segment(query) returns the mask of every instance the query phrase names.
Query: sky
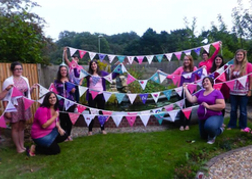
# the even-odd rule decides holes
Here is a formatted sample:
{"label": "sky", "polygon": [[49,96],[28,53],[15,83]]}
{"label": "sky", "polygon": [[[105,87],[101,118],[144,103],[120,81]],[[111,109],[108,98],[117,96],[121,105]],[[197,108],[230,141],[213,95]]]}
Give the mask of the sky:
{"label": "sky", "polygon": [[[220,13],[222,16],[224,21],[230,31],[232,26],[232,9],[237,6],[237,0],[157,0],[33,0],[38,3],[41,7],[36,7],[31,10],[46,20],[47,23],[44,29],[45,35],[54,39],[57,40],[60,32],[66,31],[98,33],[110,35],[134,31],[140,36],[149,28],[151,28],[158,33],[162,31],[168,31],[185,28],[184,18],[186,17],[191,27],[194,16],[197,18],[196,29],[196,34],[200,33],[202,29],[210,29],[212,21],[215,25],[219,25],[217,17]],[[252,0],[242,0],[244,7],[252,9]]]}

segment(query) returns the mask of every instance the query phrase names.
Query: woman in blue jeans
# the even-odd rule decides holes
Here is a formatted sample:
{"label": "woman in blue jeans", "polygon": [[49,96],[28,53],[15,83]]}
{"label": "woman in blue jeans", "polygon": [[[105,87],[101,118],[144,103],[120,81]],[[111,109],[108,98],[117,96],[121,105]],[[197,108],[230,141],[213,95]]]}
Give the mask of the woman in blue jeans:
{"label": "woman in blue jeans", "polygon": [[[237,110],[238,106],[240,107],[239,128],[240,128],[242,132],[247,126],[247,106],[248,100],[251,95],[252,85],[252,77],[251,75],[246,77],[246,82],[244,87],[237,79],[234,83],[235,83],[233,89],[230,90],[231,111],[230,116],[230,120],[228,126],[228,130],[230,130],[234,128],[236,128],[237,122]],[[241,49],[236,51],[234,62],[234,66],[233,64],[230,69],[231,69],[230,76],[231,80],[234,79],[239,78],[252,72],[252,64],[248,62],[247,57],[247,52]]]}
{"label": "woman in blue jeans", "polygon": [[199,107],[197,112],[199,120],[199,124],[200,136],[204,139],[208,139],[207,143],[212,145],[215,141],[216,136],[220,135],[223,131],[222,125],[224,117],[223,118],[222,111],[225,107],[225,103],[224,98],[222,94],[219,90],[215,90],[213,87],[214,83],[213,79],[210,77],[204,77],[202,81],[202,85],[204,89],[200,91],[193,96],[192,96],[188,90],[186,85],[184,85],[185,94],[188,101],[192,103],[198,103]]}

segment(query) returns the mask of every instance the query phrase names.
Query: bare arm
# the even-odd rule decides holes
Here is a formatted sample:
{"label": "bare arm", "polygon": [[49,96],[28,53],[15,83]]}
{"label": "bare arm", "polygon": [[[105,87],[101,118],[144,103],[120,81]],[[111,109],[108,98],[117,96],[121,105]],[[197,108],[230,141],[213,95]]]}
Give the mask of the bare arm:
{"label": "bare arm", "polygon": [[67,56],[67,47],[64,47],[64,58],[67,65],[70,66],[70,62]]}
{"label": "bare arm", "polygon": [[14,85],[10,85],[4,89],[5,90],[1,92],[0,95],[0,100],[1,100],[7,95],[9,91],[13,86]]}
{"label": "bare arm", "polygon": [[59,123],[60,122],[56,122],[56,126],[58,129],[59,134],[62,136],[66,133],[65,132],[61,127]]}
{"label": "bare arm", "polygon": [[54,115],[48,120],[47,119],[47,123],[46,121],[42,126],[42,128],[46,128],[50,126],[57,118],[59,116],[59,112],[57,110]]}
{"label": "bare arm", "polygon": [[249,75],[249,90],[247,96],[249,96],[250,97],[252,93],[252,75]]}
{"label": "bare arm", "polygon": [[183,87],[184,87],[185,95],[187,99],[190,103],[196,103],[197,101],[197,97],[196,96],[192,96],[187,88],[187,85],[184,84]]}

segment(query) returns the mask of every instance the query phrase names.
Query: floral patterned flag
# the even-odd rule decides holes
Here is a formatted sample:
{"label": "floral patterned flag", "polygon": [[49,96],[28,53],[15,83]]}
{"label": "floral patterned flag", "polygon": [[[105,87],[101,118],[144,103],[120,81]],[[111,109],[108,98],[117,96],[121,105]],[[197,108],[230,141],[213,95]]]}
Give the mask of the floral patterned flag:
{"label": "floral patterned flag", "polygon": [[80,59],[84,58],[83,57],[86,53],[87,52],[83,50],[79,50]]}

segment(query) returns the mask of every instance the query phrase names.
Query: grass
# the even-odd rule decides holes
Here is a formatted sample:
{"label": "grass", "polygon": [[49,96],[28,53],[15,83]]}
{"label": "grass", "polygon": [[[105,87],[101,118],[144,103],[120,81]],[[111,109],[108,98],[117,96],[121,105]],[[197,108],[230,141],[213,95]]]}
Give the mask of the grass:
{"label": "grass", "polygon": [[[202,168],[203,164],[212,157],[231,149],[252,144],[251,140],[252,134],[242,133],[238,130],[225,131],[221,136],[217,137],[216,143],[212,145],[207,144],[206,141],[200,139],[197,125],[192,125],[189,131],[181,132],[176,128],[160,132],[142,133],[128,133],[101,135],[96,135],[88,137],[75,138],[73,142],[60,143],[61,151],[60,155],[50,156],[38,155],[34,157],[26,157],[25,154],[17,154],[13,146],[6,147],[2,146],[0,149],[0,178],[54,178],[94,178],[101,179],[118,178],[122,179],[135,178],[189,178],[195,176],[196,171]],[[187,140],[195,140],[195,143],[188,143]],[[252,126],[251,122],[249,122],[249,127]]]}

